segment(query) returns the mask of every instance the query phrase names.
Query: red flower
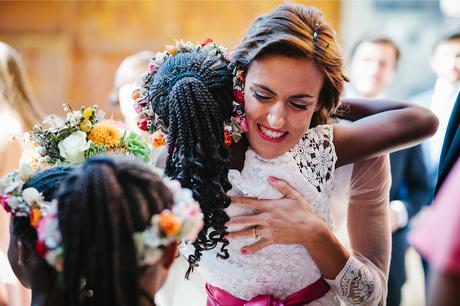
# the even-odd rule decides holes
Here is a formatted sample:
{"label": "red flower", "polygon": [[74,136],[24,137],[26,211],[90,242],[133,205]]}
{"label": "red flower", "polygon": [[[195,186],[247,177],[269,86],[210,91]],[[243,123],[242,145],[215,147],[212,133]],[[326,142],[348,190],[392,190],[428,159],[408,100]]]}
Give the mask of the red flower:
{"label": "red flower", "polygon": [[224,143],[227,145],[231,145],[233,141],[232,142],[232,138],[231,135],[229,131],[225,130],[224,133]]}
{"label": "red flower", "polygon": [[201,47],[207,46],[206,45],[215,42],[210,38],[205,39],[201,44]]}
{"label": "red flower", "polygon": [[137,126],[140,127],[138,128],[144,131],[147,131],[148,123],[148,119],[146,118],[142,118],[137,122]]}
{"label": "red flower", "polygon": [[242,91],[240,90],[233,90],[233,93],[235,101],[236,102],[240,104],[244,103],[244,96]]}
{"label": "red flower", "polygon": [[35,249],[38,255],[42,257],[44,257],[46,254],[48,250],[47,246],[46,245],[43,240],[38,240],[35,245]]}

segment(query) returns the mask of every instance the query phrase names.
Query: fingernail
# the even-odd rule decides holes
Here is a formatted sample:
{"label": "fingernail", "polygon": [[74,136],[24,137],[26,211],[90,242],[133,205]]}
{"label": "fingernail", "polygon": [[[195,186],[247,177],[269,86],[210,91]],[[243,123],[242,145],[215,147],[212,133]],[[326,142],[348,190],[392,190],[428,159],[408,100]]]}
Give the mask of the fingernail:
{"label": "fingernail", "polygon": [[228,240],[228,235],[225,235],[224,238],[226,240]]}
{"label": "fingernail", "polygon": [[279,179],[275,177],[271,176],[269,176],[269,181],[272,182],[277,182]]}
{"label": "fingernail", "polygon": [[245,255],[246,253],[247,255],[247,250],[246,249],[242,249],[240,250],[241,254]]}

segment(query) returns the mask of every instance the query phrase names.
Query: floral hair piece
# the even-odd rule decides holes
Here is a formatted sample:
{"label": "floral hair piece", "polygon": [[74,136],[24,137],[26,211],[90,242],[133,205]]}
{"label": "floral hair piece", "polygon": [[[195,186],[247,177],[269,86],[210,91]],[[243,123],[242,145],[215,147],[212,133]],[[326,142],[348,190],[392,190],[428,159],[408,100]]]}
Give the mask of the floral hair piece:
{"label": "floral hair piece", "polygon": [[163,182],[173,194],[173,205],[171,210],[167,209],[156,215],[152,216],[150,225],[142,232],[134,233],[134,238],[136,245],[139,265],[142,266],[153,264],[160,258],[162,249],[175,241],[194,241],[203,226],[203,216],[199,204],[193,199],[192,192],[188,189],[182,188],[179,181],[163,177]]}
{"label": "floral hair piece", "polygon": [[43,123],[47,128],[40,125],[35,125],[32,131],[25,133],[23,138],[27,148],[23,153],[20,163],[26,163],[30,164],[35,168],[43,168],[49,166],[54,166],[78,163],[89,157],[105,153],[111,153],[135,156],[147,162],[150,160],[151,149],[145,140],[140,136],[125,129],[122,123],[111,120],[104,120],[104,112],[97,110],[97,106],[89,107],[82,107],[74,112],[69,105],[64,104],[64,109],[67,113],[65,119],[53,114],[46,117]]}
{"label": "floral hair piece", "polygon": [[7,213],[11,213],[13,216],[22,217],[29,217],[31,226],[35,228],[37,227],[39,222],[42,217],[47,215],[50,204],[49,202],[45,201],[43,196],[37,189],[30,187],[23,190],[23,185],[33,176],[33,168],[29,165],[22,165],[19,169],[10,173],[6,176],[0,179],[0,192],[1,194],[0,203]]}
{"label": "floral hair piece", "polygon": [[[138,260],[139,266],[152,265],[162,255],[162,248],[167,246],[172,242],[186,240],[194,240],[203,226],[203,216],[198,203],[193,199],[191,191],[187,189],[183,189],[178,181],[173,181],[163,176],[163,182],[173,194],[173,199],[174,203],[171,210],[164,210],[159,214],[152,216],[150,225],[142,232],[138,232],[133,234]],[[57,272],[62,271],[64,264],[64,250],[62,244],[62,238],[59,229],[59,224],[57,210],[57,202],[55,201],[50,206],[47,216],[41,219],[38,225],[37,230],[38,240],[36,246],[37,253],[45,259],[49,265],[55,268]],[[154,169],[155,172],[161,172],[158,169]]]}
{"label": "floral hair piece", "polygon": [[198,45],[195,45],[189,41],[185,42],[182,40],[175,41],[175,45],[167,45],[165,51],[157,53],[155,57],[149,62],[148,69],[139,79],[137,84],[139,88],[134,91],[132,95],[134,102],[134,108],[139,116],[138,127],[152,135],[154,146],[159,147],[166,145],[165,134],[166,136],[166,129],[162,120],[153,110],[149,101],[149,88],[155,74],[161,66],[167,59],[180,53],[184,53],[198,51],[208,55],[217,55],[223,58],[228,64],[229,68],[233,70],[234,76],[234,99],[233,103],[235,116],[228,121],[224,123],[224,141],[229,146],[233,141],[238,142],[241,138],[243,132],[247,132],[247,123],[244,115],[243,108],[244,98],[243,94],[244,84],[244,75],[243,71],[237,68],[235,64],[231,63],[225,47],[219,45],[209,38]]}

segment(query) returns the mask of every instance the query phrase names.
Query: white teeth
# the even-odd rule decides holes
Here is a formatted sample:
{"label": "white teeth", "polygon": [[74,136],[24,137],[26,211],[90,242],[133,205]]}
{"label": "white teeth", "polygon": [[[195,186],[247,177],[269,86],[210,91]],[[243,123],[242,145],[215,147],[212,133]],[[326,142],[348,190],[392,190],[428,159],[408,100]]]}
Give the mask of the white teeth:
{"label": "white teeth", "polygon": [[266,128],[262,126],[260,126],[261,131],[268,137],[273,139],[277,139],[284,135],[284,132],[276,132],[269,130]]}

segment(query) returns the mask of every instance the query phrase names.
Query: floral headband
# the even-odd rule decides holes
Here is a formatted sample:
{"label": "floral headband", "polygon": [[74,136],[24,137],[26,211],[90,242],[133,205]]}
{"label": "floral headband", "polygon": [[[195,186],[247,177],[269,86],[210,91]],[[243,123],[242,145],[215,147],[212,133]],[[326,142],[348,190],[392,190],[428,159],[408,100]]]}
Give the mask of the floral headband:
{"label": "floral headband", "polygon": [[17,170],[10,173],[6,176],[0,179],[0,195],[1,193],[0,203],[7,213],[10,213],[14,216],[25,217],[29,217],[32,227],[37,228],[39,222],[42,217],[47,215],[50,204],[49,202],[45,201],[43,195],[36,189],[31,187],[23,190],[23,186],[33,175],[34,171],[30,165],[24,164]]}
{"label": "floral headband", "polygon": [[[190,189],[183,189],[178,181],[173,181],[163,176],[163,182],[173,194],[173,205],[171,210],[164,210],[159,214],[152,216],[150,225],[142,232],[134,233],[133,238],[134,238],[139,267],[153,264],[162,256],[162,248],[166,247],[172,242],[186,240],[195,240],[203,225],[203,216],[199,205],[193,198]],[[63,270],[64,264],[64,250],[62,244],[62,238],[59,229],[59,224],[57,210],[57,202],[55,201],[50,204],[47,215],[40,220],[37,229],[38,240],[36,244],[36,252],[45,259],[49,265],[55,268],[58,272]]]}
{"label": "floral headband", "polygon": [[247,132],[248,128],[243,109],[244,97],[244,72],[233,63],[231,63],[229,53],[226,52],[226,48],[217,44],[212,39],[208,38],[198,45],[195,45],[189,41],[185,42],[181,40],[176,41],[175,45],[167,45],[165,51],[157,53],[155,57],[151,60],[148,66],[148,70],[139,79],[137,84],[139,88],[134,91],[132,95],[134,102],[134,108],[139,116],[138,127],[142,130],[152,134],[153,142],[155,147],[160,147],[166,144],[165,136],[166,129],[160,116],[155,114],[149,101],[149,88],[155,74],[164,62],[169,58],[181,53],[196,52],[202,52],[207,55],[217,55],[224,59],[232,70],[234,75],[234,99],[233,104],[235,116],[231,117],[229,121],[224,122],[224,142],[229,146],[233,141],[238,142],[241,138],[243,132]]}
{"label": "floral headband", "polygon": [[[24,184],[33,176],[34,171],[30,165],[24,164],[17,170],[0,179],[0,190],[1,194],[0,203],[7,213],[20,217],[29,217],[31,226],[36,229],[38,239],[35,246],[37,253],[59,272],[63,270],[63,254],[62,239],[59,227],[56,199],[50,202],[44,200],[43,195],[34,188],[22,189]],[[139,265],[149,265],[155,262],[161,255],[161,249],[174,241],[195,240],[203,225],[203,217],[199,204],[193,199],[192,192],[188,189],[184,189],[177,180],[173,180],[163,177],[162,181],[166,185],[173,195],[173,205],[171,210],[164,210],[160,214],[152,216],[150,226],[142,232],[133,234],[138,256]],[[160,169],[152,168],[156,173],[162,176]]]}
{"label": "floral headband", "polygon": [[40,125],[35,125],[31,131],[24,134],[23,139],[27,149],[22,154],[21,163],[31,164],[33,168],[44,168],[50,166],[56,166],[81,162],[85,159],[93,156],[105,153],[111,153],[135,156],[146,162],[150,161],[151,150],[146,141],[141,136],[124,129],[122,123],[111,120],[104,120],[104,112],[97,110],[97,106],[89,107],[82,107],[74,112],[69,105],[64,104],[64,109],[67,113],[65,119],[53,114],[46,117],[43,123],[48,128],[45,128]]}

